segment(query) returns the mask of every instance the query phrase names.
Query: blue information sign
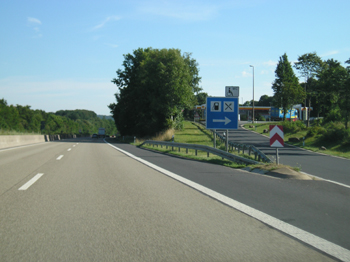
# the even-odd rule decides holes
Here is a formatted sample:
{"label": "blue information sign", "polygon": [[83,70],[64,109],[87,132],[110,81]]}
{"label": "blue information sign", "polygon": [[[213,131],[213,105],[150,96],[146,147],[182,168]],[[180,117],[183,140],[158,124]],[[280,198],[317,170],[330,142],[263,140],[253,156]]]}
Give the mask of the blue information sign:
{"label": "blue information sign", "polygon": [[239,102],[237,97],[207,97],[206,112],[206,129],[238,129]]}

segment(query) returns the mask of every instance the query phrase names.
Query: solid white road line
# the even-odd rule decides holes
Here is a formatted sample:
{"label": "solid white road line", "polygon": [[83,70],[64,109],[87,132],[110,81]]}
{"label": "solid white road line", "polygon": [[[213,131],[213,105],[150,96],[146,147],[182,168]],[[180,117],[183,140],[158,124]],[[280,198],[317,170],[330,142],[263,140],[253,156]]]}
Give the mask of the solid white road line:
{"label": "solid white road line", "polygon": [[60,155],[57,159],[57,160],[61,160],[62,159],[64,155]]}
{"label": "solid white road line", "polygon": [[40,177],[44,175],[43,173],[39,173],[35,176],[25,184],[17,190],[26,190],[37,181]]}
{"label": "solid white road line", "polygon": [[129,153],[105,141],[110,146],[130,157],[156,170],[193,188],[211,197],[260,221],[297,239],[317,249],[343,261],[350,261],[350,250],[346,249],[342,247],[317,236],[291,225],[286,223],[267,214],[246,205],[223,195],[219,193],[194,182],[162,168]]}
{"label": "solid white road line", "polygon": [[350,188],[350,186],[345,184],[341,183],[331,180],[330,180],[320,177],[306,173],[307,172],[299,171],[302,173],[315,178],[320,180],[335,184],[341,186],[345,187]]}

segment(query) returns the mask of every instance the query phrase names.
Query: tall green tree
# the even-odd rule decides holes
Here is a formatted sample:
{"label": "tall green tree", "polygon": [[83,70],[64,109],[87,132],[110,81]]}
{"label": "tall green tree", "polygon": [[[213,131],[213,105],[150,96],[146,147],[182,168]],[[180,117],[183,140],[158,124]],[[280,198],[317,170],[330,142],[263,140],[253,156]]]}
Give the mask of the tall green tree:
{"label": "tall green tree", "polygon": [[[315,85],[316,82],[313,80],[317,79],[317,76],[321,71],[324,65],[324,63],[320,57],[314,52],[312,53],[308,53],[298,57],[298,62],[295,63],[294,66],[299,72],[301,76],[305,78],[304,86],[306,94],[306,98],[307,100],[308,98],[308,108],[309,106],[308,114],[308,118],[307,126],[309,126],[310,113],[311,103],[311,98],[314,97],[318,97],[319,95],[317,88],[318,85]],[[307,105],[306,100],[305,101],[304,106],[306,107]]]}
{"label": "tall green tree", "polygon": [[274,99],[277,103],[276,106],[280,104],[284,111],[284,119],[287,112],[293,105],[302,101],[306,95],[304,90],[299,84],[298,78],[295,75],[286,53],[280,57],[279,61],[276,68],[275,73],[276,78],[272,85],[272,88],[274,92]]}
{"label": "tall green tree", "polygon": [[178,115],[182,113],[185,108],[191,108],[196,102],[194,92],[198,92],[201,90],[199,86],[200,78],[198,74],[199,71],[197,62],[191,58],[191,54],[186,53],[182,55],[180,49],[155,49],[149,48],[145,49],[139,48],[131,54],[124,55],[123,70],[119,69],[117,72],[118,78],[115,78],[111,81],[118,86],[120,92],[115,95],[117,102],[109,105],[118,129],[123,135],[151,136],[172,126],[172,120]]}
{"label": "tall green tree", "polygon": [[[340,101],[340,106],[342,113],[345,125],[345,128],[348,129],[348,124],[350,116],[350,66],[347,66],[346,71],[344,78],[344,80],[339,91],[341,100]],[[350,64],[350,59],[345,62],[345,63]]]}
{"label": "tall green tree", "polygon": [[325,65],[322,70],[318,75],[319,83],[319,90],[322,94],[321,98],[324,110],[325,115],[332,111],[337,110],[341,107],[341,102],[343,99],[342,95],[346,95],[342,91],[345,82],[347,78],[348,73],[347,69],[344,68],[338,60],[330,59],[325,62]]}

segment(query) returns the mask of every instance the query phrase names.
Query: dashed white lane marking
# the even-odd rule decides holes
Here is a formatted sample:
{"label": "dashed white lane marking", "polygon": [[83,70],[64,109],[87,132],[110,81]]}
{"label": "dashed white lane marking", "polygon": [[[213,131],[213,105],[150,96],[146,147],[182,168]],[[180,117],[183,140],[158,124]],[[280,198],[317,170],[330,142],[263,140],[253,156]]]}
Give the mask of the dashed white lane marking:
{"label": "dashed white lane marking", "polygon": [[39,173],[35,176],[25,184],[17,190],[26,190],[37,181],[40,177],[44,175],[43,173]]}
{"label": "dashed white lane marking", "polygon": [[61,160],[62,159],[64,155],[60,155],[57,159],[57,160]]}
{"label": "dashed white lane marking", "polygon": [[130,157],[156,170],[193,188],[211,197],[260,221],[299,240],[342,261],[350,261],[350,250],[344,248],[308,232],[286,223],[280,220],[260,211],[246,205],[203,186],[180,176],[133,155],[117,147],[110,144],[104,140],[108,145]]}
{"label": "dashed white lane marking", "polygon": [[71,151],[71,148],[70,148],[66,151]]}
{"label": "dashed white lane marking", "polygon": [[73,145],[74,148],[76,145]]}

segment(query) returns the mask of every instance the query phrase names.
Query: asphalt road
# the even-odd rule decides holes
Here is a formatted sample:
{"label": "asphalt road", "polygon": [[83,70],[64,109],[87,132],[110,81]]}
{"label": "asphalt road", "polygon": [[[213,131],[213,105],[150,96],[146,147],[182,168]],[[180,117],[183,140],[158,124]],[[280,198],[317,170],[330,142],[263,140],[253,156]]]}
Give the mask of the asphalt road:
{"label": "asphalt road", "polygon": [[[109,146],[100,140],[83,139],[48,143],[33,146],[0,151],[0,261],[282,261],[332,261],[329,256],[267,225],[149,167]],[[190,174],[198,180],[213,182],[212,187],[239,195],[243,198],[253,195],[249,201],[259,203],[262,207],[267,199],[257,199],[263,195],[277,204],[281,194],[285,194],[284,201],[292,191],[300,186],[299,182],[285,185],[285,181],[263,177],[238,170],[171,157],[130,146],[125,144],[120,146],[127,150],[164,165],[170,170],[179,170],[178,175]],[[314,184],[305,184],[299,191],[314,191],[325,186],[322,181]],[[348,242],[348,225],[343,230],[343,234],[339,235],[343,247],[350,247]],[[280,187],[279,195],[269,192],[264,192],[263,188],[270,188]],[[338,198],[340,207],[333,207],[333,211],[343,208],[343,200]],[[349,191],[343,191],[344,197],[349,197]],[[255,191],[252,186],[248,188],[248,183],[255,183]],[[327,188],[334,195],[336,190]],[[292,216],[286,215],[286,220],[296,216]],[[39,178],[34,183],[33,178]],[[341,217],[338,223],[343,223]]]}
{"label": "asphalt road", "polygon": [[[335,181],[350,186],[350,160],[321,154],[295,147],[285,144],[285,148],[279,148],[279,163],[301,168],[303,172],[326,179]],[[271,160],[276,161],[276,149],[270,147],[269,138],[251,131],[241,128],[235,130],[229,131],[229,141],[251,145],[255,146],[268,156]]]}

